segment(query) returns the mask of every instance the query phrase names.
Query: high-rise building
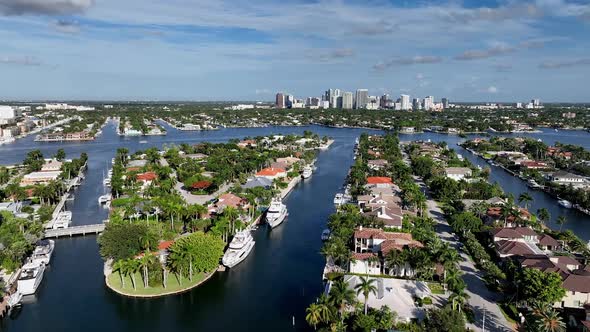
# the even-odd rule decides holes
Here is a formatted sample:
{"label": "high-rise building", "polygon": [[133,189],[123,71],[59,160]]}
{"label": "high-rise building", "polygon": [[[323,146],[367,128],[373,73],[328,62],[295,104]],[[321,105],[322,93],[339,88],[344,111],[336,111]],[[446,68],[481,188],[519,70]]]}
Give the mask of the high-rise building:
{"label": "high-rise building", "polygon": [[449,103],[448,98],[442,98],[442,103],[443,109],[448,109],[449,107]]}
{"label": "high-rise building", "polygon": [[402,94],[400,97],[401,110],[408,110],[411,108],[410,105],[410,96],[408,95]]}
{"label": "high-rise building", "polygon": [[534,107],[538,107],[541,106],[540,100],[538,99],[532,99],[531,102],[532,103]]}
{"label": "high-rise building", "polygon": [[434,107],[434,97],[432,96],[428,96],[424,98],[423,106],[424,110],[426,110],[428,111],[433,109]]}
{"label": "high-rise building", "polygon": [[382,108],[386,108],[388,103],[389,97],[389,95],[387,94],[385,94],[380,97],[380,107]]}
{"label": "high-rise building", "polygon": [[339,97],[343,94],[341,94],[341,90],[339,89],[334,89],[333,95],[337,97]]}
{"label": "high-rise building", "polygon": [[326,90],[324,96],[324,100],[329,102],[331,101],[331,97],[332,97],[334,93],[333,89],[328,89],[330,90]]}
{"label": "high-rise building", "polygon": [[277,108],[281,109],[285,108],[285,95],[282,93],[277,93],[276,96],[276,101],[275,103]]}
{"label": "high-rise building", "polygon": [[414,98],[412,104],[413,111],[414,110],[421,110],[422,108],[421,102],[420,98]]}
{"label": "high-rise building", "polygon": [[357,89],[356,93],[355,102],[355,109],[365,109],[367,105],[369,100],[368,95],[368,90],[366,89]]}
{"label": "high-rise building", "polygon": [[342,108],[345,109],[349,109],[347,110],[353,109],[353,93],[351,92],[343,92],[342,101]]}
{"label": "high-rise building", "polygon": [[516,108],[522,108],[523,107],[521,102],[517,102],[516,104]]}
{"label": "high-rise building", "polygon": [[331,98],[330,103],[331,108],[342,108],[342,96],[337,95],[333,95]]}

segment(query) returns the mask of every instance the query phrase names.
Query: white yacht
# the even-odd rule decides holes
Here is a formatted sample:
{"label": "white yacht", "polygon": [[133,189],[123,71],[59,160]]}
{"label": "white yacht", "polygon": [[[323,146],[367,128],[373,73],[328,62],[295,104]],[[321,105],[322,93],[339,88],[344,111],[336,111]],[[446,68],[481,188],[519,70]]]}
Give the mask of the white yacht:
{"label": "white yacht", "polygon": [[572,203],[569,201],[564,199],[560,199],[559,201],[558,199],[558,204],[561,205],[561,206],[569,209],[570,208],[572,208]]}
{"label": "white yacht", "polygon": [[32,255],[32,263],[42,263],[46,265],[50,264],[51,257],[55,247],[55,240],[43,240],[38,242],[36,246]]}
{"label": "white yacht", "polygon": [[98,199],[98,203],[101,204],[106,204],[111,201],[112,197],[111,194],[107,194],[100,196]]}
{"label": "white yacht", "polygon": [[24,295],[31,295],[35,293],[43,278],[44,273],[45,269],[45,264],[41,263],[32,262],[28,262],[23,266],[21,271],[20,276],[17,282],[17,286],[18,292]]}
{"label": "white yacht", "polygon": [[280,199],[273,199],[269,208],[266,213],[266,220],[269,225],[274,228],[282,223],[288,214],[286,206],[282,203]]}
{"label": "white yacht", "polygon": [[302,178],[305,179],[311,177],[313,171],[311,166],[305,166],[302,173]]}
{"label": "white yacht", "polygon": [[111,179],[109,178],[105,178],[103,181],[103,185],[106,186],[110,187],[111,185]]}
{"label": "white yacht", "polygon": [[334,203],[334,205],[339,206],[349,203],[352,197],[349,194],[337,193],[333,201]]}
{"label": "white yacht", "polygon": [[236,233],[222,259],[222,263],[227,267],[231,268],[235,266],[244,260],[249,254],[252,250],[254,246],[255,242],[249,230],[244,230]]}
{"label": "white yacht", "polygon": [[11,309],[17,307],[21,305],[21,301],[23,296],[23,294],[17,291],[9,297],[8,302],[8,307]]}
{"label": "white yacht", "polygon": [[68,228],[72,220],[72,212],[70,211],[61,211],[63,212],[59,212],[53,223],[53,229],[66,228]]}

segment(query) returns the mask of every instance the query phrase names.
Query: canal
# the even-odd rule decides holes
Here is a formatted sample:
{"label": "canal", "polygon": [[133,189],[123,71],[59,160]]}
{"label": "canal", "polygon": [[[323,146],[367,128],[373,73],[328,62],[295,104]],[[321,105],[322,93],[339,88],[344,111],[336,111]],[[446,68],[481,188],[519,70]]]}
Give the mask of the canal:
{"label": "canal", "polygon": [[[333,210],[332,200],[335,193],[340,190],[353,159],[352,152],[355,138],[367,130],[326,128],[317,126],[225,129],[206,132],[182,132],[167,126],[168,136],[122,138],[116,135],[114,125],[109,124],[99,138],[93,142],[40,143],[28,137],[9,145],[0,146],[0,164],[18,164],[30,150],[38,148],[47,156],[51,156],[60,148],[64,148],[69,158],[76,157],[83,151],[89,154],[89,166],[85,181],[75,192],[75,200],[68,203],[68,209],[73,211],[73,225],[92,224],[106,219],[107,211],[97,205],[97,198],[105,192],[101,182],[118,147],[125,147],[132,151],[181,143],[224,142],[230,139],[273,134],[302,133],[306,130],[333,137],[335,142],[330,149],[319,153],[316,171],[312,177],[298,185],[285,200],[290,214],[287,221],[271,232],[262,226],[255,234],[256,245],[251,255],[234,269],[216,275],[202,286],[183,294],[158,299],[146,300],[124,298],[114,294],[104,286],[102,261],[99,255],[95,236],[58,239],[51,265],[35,297],[27,299],[22,308],[12,317],[0,322],[2,331],[138,331],[155,330],[178,331],[249,331],[254,329],[262,331],[309,331],[304,320],[306,306],[322,291],[321,277],[324,261],[319,253],[321,245],[320,234]],[[541,192],[531,191],[534,199],[531,210],[543,207],[548,208],[554,221],[559,215],[564,215],[569,219],[564,228],[571,229],[585,240],[590,239],[589,217],[577,211],[561,208],[553,198]],[[427,139],[446,142],[464,156],[482,167],[489,165],[455,144],[462,141],[460,137],[431,133],[410,135],[401,135],[401,140]],[[556,141],[587,146],[586,132],[556,132],[548,131],[528,135],[552,144]],[[500,183],[505,190],[517,196],[524,191],[530,191],[523,182],[494,166],[489,181]]]}

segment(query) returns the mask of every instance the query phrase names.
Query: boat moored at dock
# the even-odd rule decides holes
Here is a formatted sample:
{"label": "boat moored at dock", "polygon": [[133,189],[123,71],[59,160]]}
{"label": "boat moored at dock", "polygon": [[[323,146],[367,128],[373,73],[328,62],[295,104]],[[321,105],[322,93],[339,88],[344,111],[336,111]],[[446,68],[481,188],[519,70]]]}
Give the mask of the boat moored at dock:
{"label": "boat moored at dock", "polygon": [[55,247],[55,240],[40,240],[35,248],[31,258],[33,263],[41,263],[47,265],[49,264]]}
{"label": "boat moored at dock", "polygon": [[235,234],[234,237],[230,243],[229,246],[222,259],[222,263],[227,267],[231,268],[235,266],[241,262],[249,255],[252,250],[254,246],[255,242],[249,230],[244,230]]}
{"label": "boat moored at dock", "polygon": [[280,199],[273,199],[269,208],[266,213],[266,220],[269,225],[274,228],[281,224],[284,220],[288,214],[286,206],[282,203]]}
{"label": "boat moored at dock", "polygon": [[17,282],[17,286],[18,292],[24,295],[30,295],[34,294],[37,290],[43,278],[44,273],[45,269],[45,264],[31,261],[23,265],[20,276]]}
{"label": "boat moored at dock", "polygon": [[563,207],[568,209],[572,208],[572,203],[569,201],[564,199],[560,199],[559,201],[558,199],[558,204]]}

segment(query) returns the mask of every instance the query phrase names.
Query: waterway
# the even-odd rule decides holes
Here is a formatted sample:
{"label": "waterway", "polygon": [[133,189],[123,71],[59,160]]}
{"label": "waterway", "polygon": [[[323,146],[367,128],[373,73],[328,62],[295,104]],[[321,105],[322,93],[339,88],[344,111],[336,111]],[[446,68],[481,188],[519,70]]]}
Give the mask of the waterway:
{"label": "waterway", "polygon": [[[224,142],[230,139],[273,134],[302,133],[309,130],[335,138],[335,142],[329,150],[320,152],[317,162],[318,168],[312,177],[298,185],[285,200],[290,214],[287,221],[271,232],[262,226],[255,234],[256,246],[251,255],[234,269],[216,275],[202,286],[180,295],[148,300],[123,298],[105,288],[102,267],[95,236],[59,239],[51,265],[35,297],[27,299],[21,310],[12,317],[0,322],[0,330],[5,331],[151,331],[155,330],[178,331],[310,331],[304,320],[305,309],[322,290],[321,277],[324,261],[319,253],[321,245],[320,234],[333,210],[332,197],[341,188],[349,168],[353,161],[352,151],[355,138],[367,130],[326,128],[317,126],[225,129],[207,132],[181,132],[167,126],[168,136],[123,138],[116,135],[114,126],[110,123],[96,141],[82,143],[71,142],[53,143],[34,142],[34,137],[27,137],[9,145],[0,146],[0,164],[14,164],[21,161],[29,150],[39,148],[47,156],[51,156],[60,148],[64,148],[69,157],[76,157],[82,152],[89,153],[89,166],[85,181],[75,192],[76,199],[67,206],[73,213],[73,225],[98,223],[107,217],[107,211],[97,205],[97,198],[105,192],[101,181],[117,148],[126,146],[130,151],[183,143],[193,144],[203,141]],[[547,206],[554,219],[559,215],[566,215],[569,221],[564,227],[571,229],[587,241],[590,237],[590,217],[579,212],[560,208],[554,199],[543,193],[532,191],[534,200],[531,210]],[[401,135],[402,140],[425,139],[447,142],[461,154],[476,164],[483,166],[489,165],[455,144],[463,140],[456,136],[426,133],[413,135]],[[529,136],[543,139],[548,145],[557,141],[581,145],[589,149],[586,132],[545,132]],[[529,190],[523,182],[494,166],[490,180],[499,182],[505,190],[516,195]]]}

